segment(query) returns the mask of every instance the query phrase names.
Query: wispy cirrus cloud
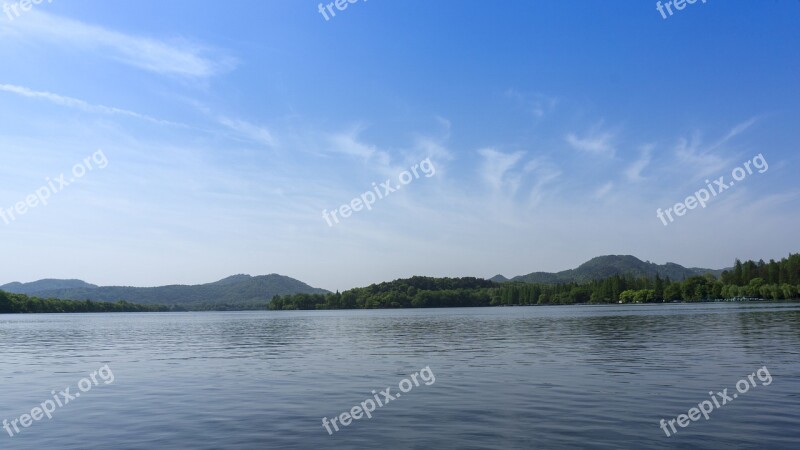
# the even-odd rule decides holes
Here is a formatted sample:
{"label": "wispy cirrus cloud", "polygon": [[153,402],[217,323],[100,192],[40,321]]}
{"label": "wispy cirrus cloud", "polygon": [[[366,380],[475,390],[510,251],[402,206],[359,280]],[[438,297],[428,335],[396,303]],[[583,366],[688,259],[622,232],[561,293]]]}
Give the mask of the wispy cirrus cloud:
{"label": "wispy cirrus cloud", "polygon": [[244,120],[231,118],[223,116],[218,118],[219,123],[233,131],[243,138],[263,145],[273,147],[276,143],[270,130],[265,127],[258,125],[252,123]]}
{"label": "wispy cirrus cloud", "polygon": [[577,150],[605,157],[613,157],[616,152],[614,144],[615,134],[611,132],[602,132],[592,131],[584,136],[579,136],[574,133],[570,133],[565,137],[565,141],[572,147]]}
{"label": "wispy cirrus cloud", "polygon": [[132,35],[39,11],[26,12],[25,20],[5,21],[0,26],[0,37],[7,39],[17,39],[23,41],[44,41],[52,45],[98,53],[102,56],[149,72],[192,79],[206,79],[231,70],[237,66],[237,60],[224,52],[183,38],[178,38],[166,40]]}
{"label": "wispy cirrus cloud", "polygon": [[736,125],[721,139],[718,142],[711,146],[712,150],[717,148],[723,145],[732,139],[743,133],[755,124],[759,120],[755,117],[754,117]]}
{"label": "wispy cirrus cloud", "polygon": [[562,173],[555,165],[545,158],[537,158],[527,163],[524,168],[525,174],[532,174],[535,180],[529,196],[531,206],[535,206],[539,204],[548,192],[547,187],[560,177]]}
{"label": "wispy cirrus cloud", "polygon": [[[146,121],[157,124],[210,132],[211,131],[184,124],[161,119],[133,111],[120,108],[90,103],[80,99],[45,91],[38,91],[22,86],[10,84],[0,84],[0,92],[5,92],[28,98],[46,101],[56,105],[79,110],[88,113],[128,117]],[[268,128],[241,119],[224,116],[212,116],[209,110],[205,110],[206,115],[220,125],[233,132],[222,134],[228,139],[248,141],[273,148],[277,144],[271,132]]]}
{"label": "wispy cirrus cloud", "polygon": [[653,145],[646,145],[641,149],[640,158],[629,166],[625,171],[625,174],[628,180],[632,182],[644,181],[644,177],[640,173],[650,164]]}
{"label": "wispy cirrus cloud", "polygon": [[480,171],[485,182],[495,191],[502,191],[507,185],[513,193],[518,188],[519,182],[518,177],[509,178],[507,174],[522,158],[525,153],[521,151],[513,153],[504,153],[492,148],[486,148],[477,151],[483,158]]}
{"label": "wispy cirrus cloud", "polygon": [[598,187],[593,193],[593,198],[597,199],[601,199],[605,197],[609,193],[610,193],[614,186],[613,182],[610,181]]}
{"label": "wispy cirrus cloud", "polygon": [[37,91],[26,87],[9,84],[0,84],[0,91],[15,94],[24,97],[47,101],[54,104],[79,110],[90,113],[125,116],[164,125],[188,127],[185,125],[155,118],[151,116],[123,109],[94,104],[75,98],[44,91]]}
{"label": "wispy cirrus cloud", "polygon": [[675,153],[676,161],[683,166],[688,166],[696,168],[696,177],[703,175],[716,173],[727,168],[732,163],[733,159],[731,156],[726,156],[713,152],[713,148],[704,147],[700,135],[696,134],[689,138],[680,138],[675,148]]}
{"label": "wispy cirrus cloud", "polygon": [[422,134],[416,134],[414,144],[409,150],[406,159],[415,162],[427,157],[432,158],[437,161],[452,160],[454,157],[453,153],[447,148],[447,142],[450,138],[452,125],[449,119],[436,115],[435,119],[441,127],[441,131],[439,135]]}
{"label": "wispy cirrus cloud", "polygon": [[504,94],[506,97],[513,100],[534,115],[538,119],[540,119],[553,110],[558,103],[558,98],[536,93],[526,93],[513,88],[507,90]]}
{"label": "wispy cirrus cloud", "polygon": [[690,138],[683,138],[679,139],[675,149],[675,155],[678,162],[682,164],[691,165],[698,167],[698,175],[703,174],[715,173],[728,168],[734,162],[735,158],[730,152],[717,151],[722,147],[745,132],[757,123],[758,119],[754,117],[732,127],[726,134],[711,145],[704,145],[702,135],[698,132],[694,133]]}
{"label": "wispy cirrus cloud", "polygon": [[349,130],[332,134],[328,136],[328,141],[329,145],[328,150],[332,152],[363,159],[366,161],[370,160],[374,160],[383,165],[388,165],[390,161],[390,157],[388,153],[379,149],[377,146],[363,142],[359,136],[365,127],[358,125]]}

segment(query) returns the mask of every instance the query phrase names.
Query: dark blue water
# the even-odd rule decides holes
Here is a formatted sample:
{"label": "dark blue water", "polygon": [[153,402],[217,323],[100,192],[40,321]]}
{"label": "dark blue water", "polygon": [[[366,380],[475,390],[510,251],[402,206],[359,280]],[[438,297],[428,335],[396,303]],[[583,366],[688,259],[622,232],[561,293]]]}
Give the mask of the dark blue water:
{"label": "dark blue water", "polygon": [[[99,372],[90,390],[25,428],[13,437],[0,429],[0,448],[116,449],[411,448],[800,448],[800,304],[702,304],[583,307],[538,307],[379,311],[50,315],[0,316],[0,419],[15,420],[69,385],[73,395],[80,380],[107,364],[115,379],[107,385]],[[709,398],[708,391],[736,393],[736,382],[765,366],[773,382],[767,385],[755,376],[756,385],[725,405],[668,437],[659,427],[660,419],[674,419]],[[400,381],[428,366],[436,382],[421,382],[406,393],[329,436],[321,420],[342,414],[389,386],[396,395]]]}

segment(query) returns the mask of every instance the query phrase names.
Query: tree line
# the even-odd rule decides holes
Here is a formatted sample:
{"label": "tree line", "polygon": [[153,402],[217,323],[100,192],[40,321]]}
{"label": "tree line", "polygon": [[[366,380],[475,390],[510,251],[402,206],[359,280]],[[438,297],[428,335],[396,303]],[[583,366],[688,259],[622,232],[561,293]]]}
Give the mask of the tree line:
{"label": "tree line", "polygon": [[143,305],[120,301],[115,303],[107,302],[101,302],[53,299],[43,299],[20,294],[14,294],[0,291],[0,314],[29,313],[84,313],[107,312],[165,312],[177,309],[161,305]]}
{"label": "tree line", "polygon": [[[679,282],[667,279],[615,275],[607,278],[581,283],[559,283],[555,284],[514,282],[499,283],[474,277],[454,278],[413,277],[330,294],[298,294],[274,297],[269,303],[253,302],[245,304],[230,304],[224,301],[194,305],[192,310],[295,310],[460,307],[579,304],[693,302],[733,299],[793,300],[800,298],[800,254],[791,254],[779,261],[736,261],[732,269],[723,272],[718,279],[711,274],[690,277]],[[0,291],[0,314],[15,313],[152,312],[186,311],[182,306],[144,305],[120,301],[116,303],[84,300],[43,299]]]}
{"label": "tree line", "polygon": [[737,299],[789,300],[800,298],[800,254],[792,254],[787,258],[769,263],[737,260],[732,270],[723,272],[719,279],[710,274],[690,277],[681,281],[666,279],[615,275],[604,279],[581,283],[562,283],[554,284],[513,282],[499,283],[476,278],[447,278],[415,277],[382,283],[332,294],[299,294],[274,297],[268,307],[273,310],[360,309],[395,308],[458,307],[576,304],[694,302]]}

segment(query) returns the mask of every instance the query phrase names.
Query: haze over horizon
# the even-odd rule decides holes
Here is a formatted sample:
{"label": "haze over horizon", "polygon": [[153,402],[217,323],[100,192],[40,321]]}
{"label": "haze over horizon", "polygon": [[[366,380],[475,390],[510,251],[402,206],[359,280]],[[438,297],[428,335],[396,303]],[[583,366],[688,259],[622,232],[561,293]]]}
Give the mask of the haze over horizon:
{"label": "haze over horizon", "polygon": [[[0,209],[7,211],[54,180],[101,150],[109,165],[91,169],[40,205],[0,225],[0,243],[10,256],[0,264],[0,284],[49,278],[79,279],[98,285],[150,286],[210,283],[234,274],[280,274],[332,291],[417,275],[490,277],[567,270],[600,255],[631,255],[654,262],[721,270],[737,259],[779,259],[799,250],[800,191],[797,187],[800,102],[800,1],[699,3],[664,21],[649,2],[567,4],[508,1],[500,8],[480,2],[357,2],[328,22],[317,12],[317,2],[266,2],[246,7],[194,8],[188,1],[99,4],[78,0],[39,4],[13,20],[0,16],[0,149]],[[672,206],[760,154],[769,165],[665,226],[655,212]],[[428,158],[435,170],[331,227],[322,216]]]}

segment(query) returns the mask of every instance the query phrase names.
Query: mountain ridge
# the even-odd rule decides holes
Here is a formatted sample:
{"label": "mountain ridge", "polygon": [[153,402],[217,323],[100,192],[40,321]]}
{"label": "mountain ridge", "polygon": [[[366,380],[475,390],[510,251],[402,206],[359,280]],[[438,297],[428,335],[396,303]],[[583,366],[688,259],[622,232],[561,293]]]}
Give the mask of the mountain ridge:
{"label": "mountain ridge", "polygon": [[156,304],[188,306],[223,304],[228,305],[244,305],[256,303],[266,303],[275,296],[301,293],[312,294],[322,294],[330,291],[313,287],[293,278],[277,274],[255,276],[238,274],[210,283],[195,285],[170,285],[151,287],[113,286],[99,286],[79,280],[62,280],[48,279],[25,283],[15,282],[0,286],[0,290],[11,293],[28,295],[43,298],[52,298],[66,300],[86,300],[108,302],[126,301],[146,305]]}
{"label": "mountain ridge", "polygon": [[535,272],[510,278],[498,275],[492,278],[493,281],[501,280],[551,284],[575,282],[583,282],[601,279],[616,275],[653,278],[657,275],[663,279],[669,278],[674,281],[681,281],[692,276],[701,276],[709,273],[718,278],[724,269],[688,268],[678,264],[670,262],[661,265],[642,260],[632,255],[605,255],[593,258],[574,269],[570,269],[558,272]]}
{"label": "mountain ridge", "polygon": [[72,279],[43,279],[28,283],[14,282],[0,286],[0,290],[12,293],[28,295],[34,292],[59,289],[82,288],[91,289],[99,286],[88,283],[82,280]]}
{"label": "mountain ridge", "polygon": [[[0,287],[1,291],[38,297],[68,300],[86,300],[110,302],[125,301],[146,305],[160,304],[190,307],[204,305],[249,305],[268,302],[277,295],[306,294],[324,294],[330,291],[313,287],[293,278],[273,273],[268,275],[253,276],[245,274],[236,274],[214,282],[196,285],[170,285],[151,287],[113,286],[99,286],[80,280],[44,279],[28,283],[12,282]],[[718,278],[724,269],[720,270],[693,267],[689,268],[670,262],[661,265],[642,260],[632,255],[605,255],[592,258],[576,268],[557,272],[535,272],[510,278],[498,274],[488,280],[496,283],[519,282],[554,284],[574,282],[578,283],[607,278],[615,275],[653,278],[657,275],[663,279],[681,281],[692,276],[711,274]]]}

